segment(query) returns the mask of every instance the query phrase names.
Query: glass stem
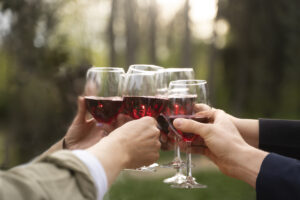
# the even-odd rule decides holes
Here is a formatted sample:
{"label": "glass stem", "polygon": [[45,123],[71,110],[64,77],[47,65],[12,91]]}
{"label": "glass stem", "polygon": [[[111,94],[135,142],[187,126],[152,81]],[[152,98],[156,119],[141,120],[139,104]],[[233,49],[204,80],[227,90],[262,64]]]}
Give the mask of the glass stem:
{"label": "glass stem", "polygon": [[[174,151],[175,155],[175,159],[177,162],[181,162],[181,158],[180,151],[179,141],[178,137],[175,137],[175,140],[174,149],[175,147]],[[177,174],[180,173],[178,174],[182,174],[182,169],[183,168],[180,167],[176,168]]]}
{"label": "glass stem", "polygon": [[186,166],[187,170],[187,177],[192,177],[192,165],[191,150],[191,143],[189,140],[187,143],[186,141],[187,147],[187,152],[186,150],[187,154],[187,163],[186,161],[187,168]]}
{"label": "glass stem", "polygon": [[179,141],[179,140],[176,136],[175,141],[175,157],[179,160],[181,160],[180,150]]}

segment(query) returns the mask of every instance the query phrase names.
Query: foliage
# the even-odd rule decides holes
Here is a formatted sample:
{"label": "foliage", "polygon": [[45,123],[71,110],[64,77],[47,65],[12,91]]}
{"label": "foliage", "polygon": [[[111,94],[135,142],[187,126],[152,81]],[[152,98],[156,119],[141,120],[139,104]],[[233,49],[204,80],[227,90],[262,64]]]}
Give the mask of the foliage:
{"label": "foliage", "polygon": [[[106,200],[115,199],[124,200],[131,199],[129,200],[139,199],[150,200],[154,199],[163,200],[174,200],[187,199],[191,200],[208,199],[237,200],[243,199],[244,200],[251,200],[255,199],[255,191],[248,185],[240,181],[229,178],[219,172],[213,171],[203,171],[199,173],[195,173],[195,176],[199,182],[204,183],[209,187],[206,189],[176,189],[170,188],[170,186],[162,182],[162,177],[150,179],[144,178],[142,174],[138,174],[142,177],[135,178],[125,174],[119,177],[117,182],[113,185],[109,192],[104,199]],[[169,173],[166,177],[171,175]]]}
{"label": "foliage", "polygon": [[277,0],[273,1],[247,0],[220,0],[218,18],[227,20],[230,26],[230,32],[228,36],[228,43],[225,48],[221,51],[222,55],[220,59],[223,60],[226,89],[229,94],[230,106],[235,112],[245,116],[264,117],[300,117],[300,100],[299,91],[300,79],[298,78],[300,71],[300,62],[299,58],[300,46],[300,15],[298,10],[300,6],[300,2],[296,0],[290,1]]}

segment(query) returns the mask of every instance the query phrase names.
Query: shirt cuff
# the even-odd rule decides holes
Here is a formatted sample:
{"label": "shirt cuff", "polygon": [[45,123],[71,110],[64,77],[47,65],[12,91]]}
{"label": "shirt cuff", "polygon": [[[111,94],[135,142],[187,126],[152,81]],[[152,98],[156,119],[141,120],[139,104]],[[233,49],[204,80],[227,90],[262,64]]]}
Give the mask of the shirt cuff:
{"label": "shirt cuff", "polygon": [[274,153],[269,153],[263,161],[256,182],[256,190],[257,200],[261,200],[270,199],[274,200],[291,199],[300,199],[300,194],[299,190],[300,180],[299,176],[300,172],[300,164],[299,160],[294,159],[282,156]]}
{"label": "shirt cuff", "polygon": [[95,184],[97,191],[97,200],[102,200],[104,196],[108,189],[108,186],[106,174],[104,169],[101,164],[96,157],[86,151],[82,150],[75,150],[71,152],[76,156],[87,166]]}

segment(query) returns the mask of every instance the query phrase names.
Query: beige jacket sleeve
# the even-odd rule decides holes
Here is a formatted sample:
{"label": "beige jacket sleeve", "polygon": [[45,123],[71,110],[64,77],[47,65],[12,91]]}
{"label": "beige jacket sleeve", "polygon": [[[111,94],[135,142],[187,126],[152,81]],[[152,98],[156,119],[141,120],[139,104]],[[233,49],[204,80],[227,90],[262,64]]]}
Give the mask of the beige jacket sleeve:
{"label": "beige jacket sleeve", "polygon": [[3,200],[54,200],[78,200],[92,200],[96,199],[96,189],[87,167],[74,155],[69,151],[59,151],[27,165],[19,166],[7,171],[0,171],[0,199]]}

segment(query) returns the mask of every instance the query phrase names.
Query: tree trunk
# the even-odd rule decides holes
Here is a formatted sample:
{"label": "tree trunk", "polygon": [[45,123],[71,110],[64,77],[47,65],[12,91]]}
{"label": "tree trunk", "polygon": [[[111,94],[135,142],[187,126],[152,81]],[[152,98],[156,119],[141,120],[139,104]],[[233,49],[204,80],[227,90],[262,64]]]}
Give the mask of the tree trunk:
{"label": "tree trunk", "polygon": [[136,0],[131,0],[127,1],[124,1],[125,12],[126,30],[126,62],[127,66],[128,66],[135,63],[136,61],[136,53],[138,41],[138,35],[137,33],[138,29],[134,12],[136,11],[137,7]]}
{"label": "tree trunk", "polygon": [[109,54],[110,52],[109,56],[110,66],[112,67],[116,66],[116,57],[115,42],[114,25],[115,18],[117,11],[117,0],[112,0],[111,3],[111,11],[108,26],[107,30],[108,38]]}
{"label": "tree trunk", "polygon": [[208,80],[209,96],[209,100],[212,105],[216,104],[215,103],[215,86],[214,82],[215,68],[215,62],[217,55],[217,51],[215,45],[216,37],[217,37],[215,29],[215,25],[214,24],[213,34],[211,40],[210,50],[209,54],[208,67]]}
{"label": "tree trunk", "polygon": [[150,63],[155,64],[157,64],[156,51],[156,38],[157,24],[156,26],[157,18],[157,14],[158,14],[157,10],[157,6],[156,1],[152,0],[150,4],[149,12],[150,18],[149,35],[149,43],[150,41],[149,49],[150,59]]}
{"label": "tree trunk", "polygon": [[191,37],[190,22],[189,13],[190,9],[189,4],[189,0],[187,0],[185,1],[184,10],[184,35],[182,47],[182,66],[185,67],[191,67]]}

